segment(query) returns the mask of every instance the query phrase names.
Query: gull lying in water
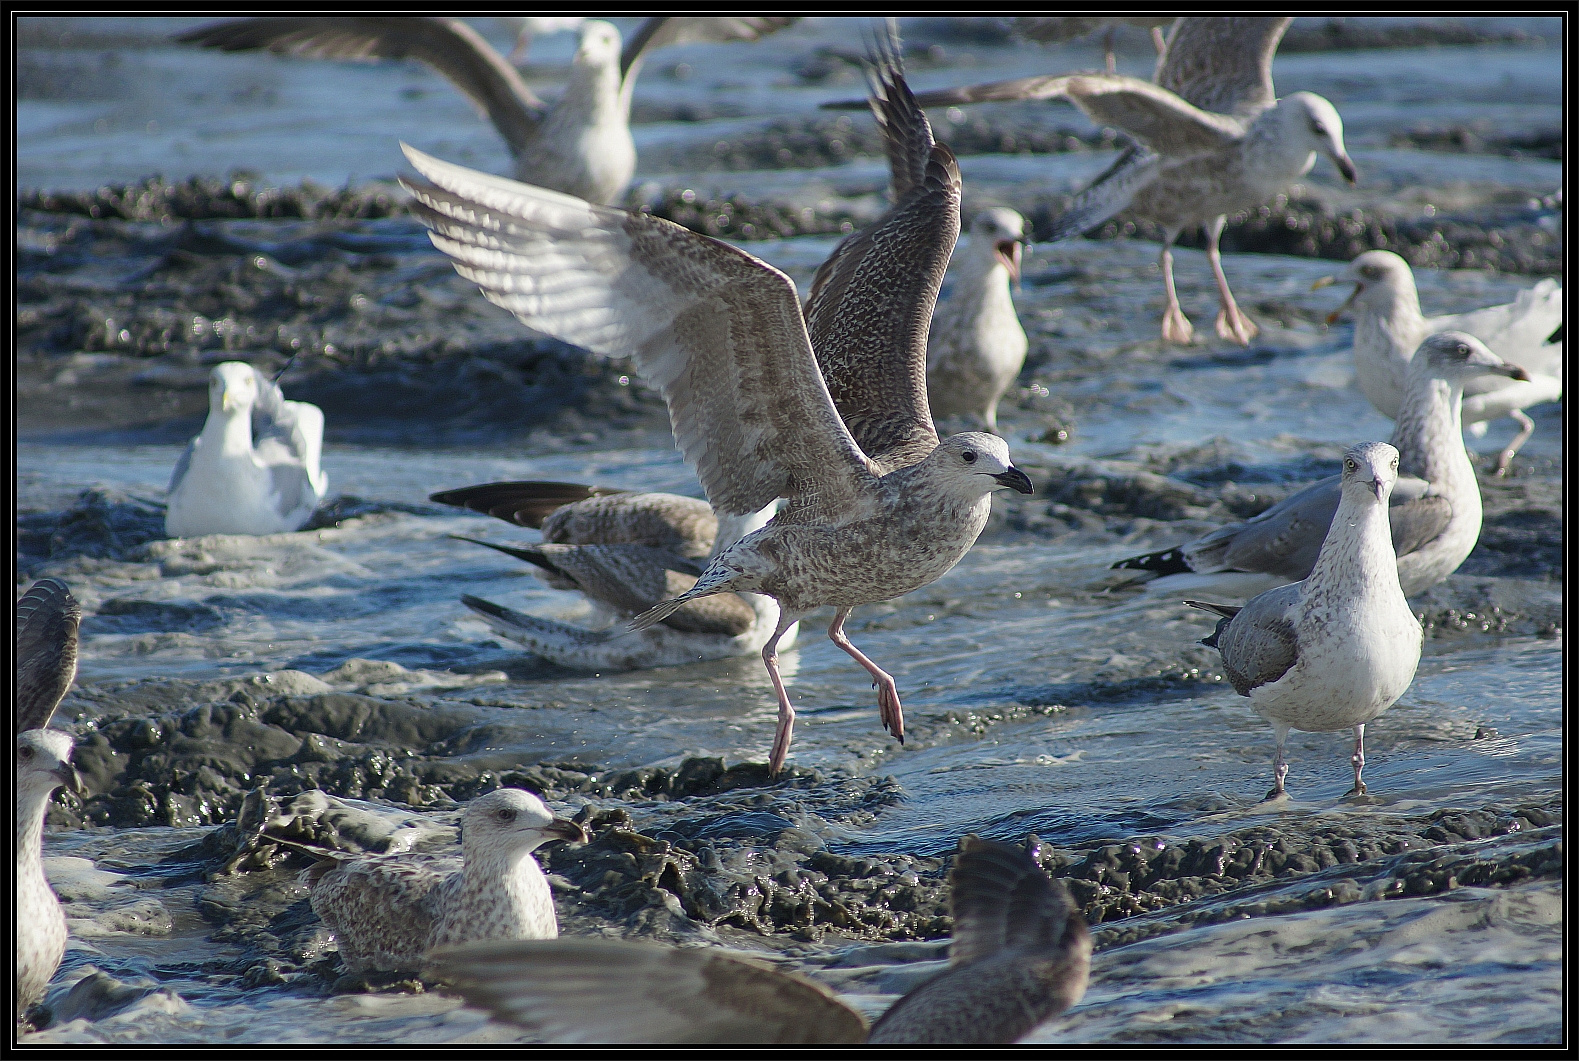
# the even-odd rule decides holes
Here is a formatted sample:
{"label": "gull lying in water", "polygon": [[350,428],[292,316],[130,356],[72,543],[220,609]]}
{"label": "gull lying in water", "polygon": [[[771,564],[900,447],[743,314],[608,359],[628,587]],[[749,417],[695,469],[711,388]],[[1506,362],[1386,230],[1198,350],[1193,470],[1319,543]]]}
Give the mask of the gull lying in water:
{"label": "gull lying in water", "polygon": [[948,298],[938,304],[929,336],[927,369],[929,401],[934,417],[963,416],[996,433],[997,402],[1020,374],[1029,343],[1018,320],[1010,289],[1010,280],[1019,281],[1025,219],[1014,210],[999,207],[981,211],[972,222],[969,238],[958,255],[957,278]]}
{"label": "gull lying in water", "polygon": [[1396,419],[1406,391],[1410,362],[1418,345],[1430,334],[1450,330],[1472,334],[1504,360],[1525,370],[1525,379],[1485,377],[1465,383],[1462,419],[1476,436],[1484,434],[1487,422],[1507,415],[1519,422],[1520,432],[1499,455],[1496,472],[1503,476],[1515,454],[1533,432],[1534,422],[1522,411],[1529,406],[1562,399],[1563,344],[1548,339],[1563,322],[1562,285],[1550,278],[1521,293],[1513,303],[1433,318],[1423,316],[1411,268],[1400,255],[1378,249],[1357,256],[1342,274],[1317,281],[1316,288],[1340,281],[1354,282],[1356,288],[1342,306],[1327,317],[1330,325],[1345,309],[1354,309],[1355,325],[1353,352],[1358,384],[1373,406],[1384,415]]}
{"label": "gull lying in water", "polygon": [[327,477],[319,466],[324,422],[322,411],[309,403],[285,400],[279,386],[248,364],[232,361],[216,365],[210,375],[208,417],[201,434],[192,440],[175,467],[167,494],[166,533],[174,538],[215,534],[267,534],[295,531],[307,523],[327,490]]}
{"label": "gull lying in water", "polygon": [[1249,697],[1254,712],[1272,723],[1276,737],[1275,784],[1267,799],[1285,795],[1285,745],[1289,729],[1323,732],[1353,727],[1354,737],[1352,796],[1366,794],[1362,778],[1364,726],[1392,705],[1411,685],[1421,653],[1422,631],[1400,588],[1387,518],[1388,497],[1398,476],[1399,452],[1389,445],[1370,441],[1346,451],[1341,478],[1342,498],[1313,570],[1306,580],[1260,594],[1242,608],[1194,601],[1184,603],[1222,616],[1214,633],[1202,643],[1219,649],[1228,676],[1238,694]]}
{"label": "gull lying in water", "polygon": [[[1418,594],[1453,574],[1473,549],[1481,532],[1482,506],[1477,479],[1462,440],[1459,408],[1466,385],[1489,375],[1520,380],[1524,370],[1505,363],[1474,337],[1458,331],[1429,336],[1411,361],[1407,394],[1399,411],[1390,444],[1401,454],[1401,475],[1391,493],[1389,513],[1398,578],[1407,597]],[[1247,596],[1269,586],[1303,579],[1311,573],[1343,496],[1340,476],[1318,481],[1247,521],[1226,526],[1185,545],[1118,561],[1113,568],[1146,571],[1154,578],[1147,591],[1208,591]]]}
{"label": "gull lying in water", "polygon": [[430,948],[482,940],[554,939],[559,933],[550,887],[533,853],[541,845],[557,840],[586,841],[581,824],[555,816],[535,795],[520,789],[498,789],[470,802],[462,818],[463,866],[456,867],[455,860],[406,855],[344,856],[308,849],[322,860],[304,871],[300,880],[310,888],[312,909],[335,934],[342,960],[349,971],[416,971]]}
{"label": "gull lying in water", "polygon": [[349,16],[242,19],[203,27],[178,35],[175,40],[231,51],[266,49],[277,53],[342,60],[417,59],[431,66],[471,100],[492,122],[514,155],[517,178],[601,204],[620,201],[636,169],[636,152],[629,128],[631,96],[646,51],[663,45],[710,41],[753,41],[794,21],[777,17],[659,17],[647,19],[622,52],[620,31],[607,21],[585,20],[566,89],[552,105],[545,104],[529,89],[517,71],[474,30],[459,19],[434,17]]}
{"label": "gull lying in water", "polygon": [[14,771],[16,868],[14,1021],[23,1021],[28,1008],[41,999],[62,958],[68,933],[66,920],[42,867],[42,831],[51,794],[63,784],[80,797],[86,793],[70,760],[73,742],[69,734],[46,727],[75,677],[80,607],[63,582],[45,578],[34,585],[16,603],[16,726]]}
{"label": "gull lying in water", "polygon": [[692,589],[642,614],[632,626],[649,628],[693,600],[724,592],[754,591],[776,598],[782,614],[761,652],[780,704],[770,768],[783,768],[795,717],[777,667],[777,639],[792,624],[824,605],[837,609],[828,635],[874,677],[884,727],[902,739],[903,713],[894,680],[851,644],[842,627],[854,607],[897,597],[934,581],[958,563],[985,526],[994,488],[1032,489],[997,436],[970,432],[939,441],[926,403],[925,374],[926,329],[957,232],[961,181],[951,151],[937,144],[904,83],[896,52],[885,49],[878,61],[874,104],[890,137],[904,142],[903,155],[891,152],[899,197],[883,218],[843,242],[818,273],[804,316],[792,280],[741,250],[648,215],[611,210],[439,161],[407,147],[407,158],[431,183],[405,182],[434,242],[485,295],[539,331],[600,353],[630,355],[664,395],[678,444],[718,513],[742,518],[783,497],[788,502],[773,520],[714,557]]}
{"label": "gull lying in water", "polygon": [[1160,261],[1167,298],[1161,336],[1166,342],[1189,343],[1194,330],[1180,308],[1173,280],[1171,247],[1183,230],[1202,225],[1222,307],[1216,323],[1218,334],[1246,346],[1259,329],[1236,305],[1221,266],[1218,243],[1228,216],[1266,201],[1311,169],[1318,153],[1327,155],[1347,181],[1355,182],[1357,170],[1345,150],[1341,118],[1328,100],[1302,91],[1279,100],[1272,89],[1271,62],[1290,17],[1188,17],[1177,20],[1158,63],[1154,83],[1115,74],[1048,75],[918,94],[922,106],[967,104],[982,101],[1067,98],[1097,124],[1122,129],[1145,147],[1129,151],[1074,201],[1049,238],[1056,239],[1087,230],[1126,207],[1160,225],[1165,232]]}
{"label": "gull lying in water", "polygon": [[865,1018],[814,981],[711,948],[674,949],[641,942],[583,938],[472,945],[435,953],[430,968],[471,1004],[543,1034],[549,1041],[569,1043],[894,1044],[1005,1044],[1014,1042],[1084,997],[1092,945],[1085,923],[1064,886],[1049,879],[1036,860],[1036,851],[966,836],[949,874],[953,935],[949,968],[896,1001],[870,1029]]}
{"label": "gull lying in water", "polygon": [[[563,483],[501,482],[436,493],[430,500],[464,507],[542,532],[543,544],[518,547],[465,538],[534,564],[550,587],[578,591],[612,619],[625,620],[693,587],[707,559],[767,522],[775,505],[744,518],[717,518],[706,501],[663,493],[636,493]],[[560,665],[578,669],[630,670],[759,653],[778,621],[778,603],[765,595],[728,593],[689,603],[659,624],[633,635],[622,624],[602,629],[587,629],[524,614],[466,594],[461,600],[499,634]],[[792,626],[779,641],[783,647],[793,643],[796,631]]]}

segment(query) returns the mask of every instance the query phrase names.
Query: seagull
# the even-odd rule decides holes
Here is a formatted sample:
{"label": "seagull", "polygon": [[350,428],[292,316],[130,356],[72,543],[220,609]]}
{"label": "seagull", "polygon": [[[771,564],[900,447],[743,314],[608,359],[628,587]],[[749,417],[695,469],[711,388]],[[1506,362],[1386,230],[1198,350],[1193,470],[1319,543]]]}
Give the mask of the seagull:
{"label": "seagull", "polygon": [[873,1026],[821,984],[757,961],[705,947],[680,949],[636,941],[583,938],[471,945],[435,952],[429,967],[472,1005],[562,1043],[817,1044],[1009,1044],[1080,1001],[1086,989],[1092,945],[1087,926],[1063,884],[1050,880],[1037,861],[1037,848],[1008,845],[965,836],[949,875],[953,934],[949,968],[896,1001]]}
{"label": "seagull", "polygon": [[[554,588],[579,591],[600,611],[622,621],[692,587],[708,558],[768,521],[775,505],[744,518],[717,517],[705,501],[667,493],[636,493],[567,483],[518,481],[485,484],[432,494],[430,500],[481,512],[520,526],[542,530],[542,545],[516,547],[459,536],[535,565],[546,582]],[[460,599],[498,634],[561,666],[602,671],[641,669],[758,653],[778,621],[778,603],[765,595],[727,593],[689,604],[659,624],[631,637],[622,625],[591,630],[529,615],[466,594]],[[791,627],[780,641],[782,647],[793,643],[797,630]]]}
{"label": "seagull", "polygon": [[937,305],[929,338],[927,370],[929,403],[935,417],[962,416],[997,432],[996,413],[998,401],[1020,373],[1029,343],[1016,314],[1009,283],[1020,279],[1021,250],[1025,241],[1024,218],[1012,209],[999,207],[980,211],[971,224],[969,240],[958,253],[957,279],[948,297]]}
{"label": "seagull", "polygon": [[472,28],[454,17],[344,16],[249,18],[201,27],[175,36],[177,41],[230,51],[265,49],[281,54],[344,60],[416,59],[428,64],[460,90],[491,120],[512,151],[517,178],[601,204],[620,201],[636,170],[636,149],[629,129],[630,97],[645,52],[665,45],[709,41],[754,41],[795,21],[786,17],[658,17],[646,19],[622,53],[619,29],[605,21],[586,19],[565,91],[552,106],[543,103],[526,85],[519,73]]}
{"label": "seagull", "polygon": [[62,958],[68,933],[65,917],[44,872],[42,862],[42,830],[51,794],[63,784],[80,797],[87,795],[70,760],[73,743],[68,733],[46,727],[75,677],[80,607],[63,582],[46,578],[34,584],[16,603],[15,830],[16,855],[14,1020],[22,1022],[29,1007],[41,999]]}
{"label": "seagull", "polygon": [[521,65],[525,59],[535,36],[579,31],[587,20],[586,16],[496,16],[496,21],[503,23],[518,33],[516,43],[509,57],[511,64]]}
{"label": "seagull", "polygon": [[232,361],[216,365],[210,373],[208,418],[201,433],[191,441],[175,467],[168,490],[166,533],[173,538],[218,534],[264,535],[298,530],[307,523],[327,491],[327,477],[320,467],[324,417],[315,404],[285,400],[279,386],[247,363]]}
{"label": "seagull", "polygon": [[1353,350],[1358,384],[1377,411],[1395,420],[1406,389],[1410,360],[1421,341],[1430,334],[1447,330],[1468,332],[1505,360],[1526,370],[1527,379],[1485,377],[1466,384],[1462,418],[1475,436],[1484,435],[1487,422],[1507,415],[1518,422],[1521,430],[1499,455],[1495,474],[1505,475],[1513,457],[1534,431],[1534,422],[1522,411],[1529,406],[1562,398],[1563,345],[1548,339],[1563,321],[1562,286],[1550,277],[1520,293],[1513,303],[1433,318],[1423,316],[1411,268],[1403,258],[1391,251],[1375,250],[1358,255],[1341,275],[1318,279],[1315,288],[1342,281],[1355,283],[1354,293],[1327,318],[1329,325],[1351,306],[1356,317]]}
{"label": "seagull", "polygon": [[548,882],[532,852],[555,839],[586,843],[587,835],[581,824],[554,815],[535,794],[503,787],[471,801],[462,817],[463,866],[455,867],[454,860],[408,855],[369,855],[350,858],[304,847],[321,860],[301,873],[301,882],[309,888],[312,909],[334,933],[343,963],[349,971],[416,971],[430,948],[482,940],[553,939],[559,931]]}
{"label": "seagull", "polygon": [[779,701],[779,723],[769,767],[777,774],[787,755],[795,715],[776,666],[778,637],[794,623],[827,604],[837,609],[828,636],[874,677],[885,729],[902,740],[903,714],[894,680],[851,643],[842,628],[853,607],[894,598],[926,585],[953,568],[986,526],[992,491],[1004,485],[1029,494],[1031,485],[998,436],[970,432],[939,441],[928,408],[925,387],[926,332],[957,229],[961,180],[951,151],[936,144],[904,81],[894,42],[875,60],[874,103],[890,136],[906,138],[907,152],[892,156],[900,199],[879,221],[846,239],[819,271],[805,315],[789,277],[745,252],[649,215],[600,208],[548,191],[470,171],[405,147],[406,156],[428,182],[405,181],[435,245],[490,299],[538,330],[604,355],[629,354],[664,395],[678,444],[717,513],[741,517],[759,511],[777,497],[788,501],[777,517],[712,558],[693,588],[639,615],[631,628],[649,628],[691,601],[722,592],[752,591],[775,597],[782,612],[761,653]]}
{"label": "seagull", "polygon": [[1284,796],[1287,767],[1284,748],[1290,728],[1319,733],[1352,727],[1356,741],[1351,759],[1355,783],[1348,796],[1365,795],[1363,729],[1404,694],[1414,678],[1422,647],[1422,630],[1400,587],[1387,518],[1388,498],[1398,477],[1399,452],[1388,444],[1367,441],[1345,452],[1339,508],[1308,579],[1257,595],[1242,607],[1187,600],[1183,603],[1221,616],[1215,632],[1201,643],[1218,649],[1235,692],[1250,698],[1253,711],[1273,724],[1276,740],[1273,787],[1266,799]]}
{"label": "seagull", "polygon": [[[1451,575],[1475,547],[1483,516],[1478,482],[1462,440],[1459,409],[1465,385],[1489,375],[1520,379],[1524,370],[1503,362],[1477,339],[1463,332],[1442,332],[1425,340],[1409,367],[1409,386],[1390,441],[1402,457],[1402,474],[1392,491],[1389,513],[1398,578],[1406,596],[1415,596]],[[1247,521],[1228,525],[1185,545],[1118,561],[1113,568],[1146,571],[1156,580],[1146,588],[1174,592],[1184,588],[1246,595],[1309,576],[1341,502],[1341,479],[1335,476],[1318,481]]]}
{"label": "seagull", "polygon": [[1312,168],[1318,153],[1328,156],[1349,184],[1357,179],[1357,169],[1345,150],[1341,118],[1328,100],[1307,91],[1276,99],[1271,76],[1271,59],[1291,17],[1185,17],[1175,23],[1157,67],[1154,83],[1116,74],[1049,75],[918,94],[921,106],[966,104],[986,101],[1066,98],[1100,125],[1121,129],[1144,146],[1128,151],[1076,199],[1049,239],[1057,239],[1083,232],[1128,206],[1165,229],[1160,262],[1167,297],[1161,332],[1164,342],[1190,343],[1194,330],[1180,308],[1173,280],[1171,247],[1183,230],[1202,225],[1222,307],[1216,325],[1219,336],[1247,346],[1259,329],[1236,305],[1220,263],[1219,241],[1228,216],[1266,201]]}

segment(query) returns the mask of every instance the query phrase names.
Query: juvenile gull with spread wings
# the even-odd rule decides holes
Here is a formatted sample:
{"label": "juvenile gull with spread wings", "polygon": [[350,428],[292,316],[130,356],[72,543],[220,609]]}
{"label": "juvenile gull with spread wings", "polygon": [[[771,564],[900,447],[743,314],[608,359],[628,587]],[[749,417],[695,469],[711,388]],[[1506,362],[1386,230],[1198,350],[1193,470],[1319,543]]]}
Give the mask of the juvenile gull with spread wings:
{"label": "juvenile gull with spread wings", "polygon": [[1550,277],[1521,293],[1513,303],[1431,318],[1423,316],[1412,272],[1406,260],[1391,251],[1377,250],[1358,255],[1341,275],[1318,280],[1316,288],[1342,280],[1356,284],[1352,295],[1327,318],[1329,324],[1351,306],[1355,316],[1353,352],[1358,384],[1373,406],[1384,415],[1396,420],[1407,389],[1410,362],[1418,345],[1430,334],[1450,330],[1472,334],[1507,362],[1525,370],[1527,377],[1485,377],[1465,382],[1462,419],[1474,435],[1483,435],[1487,422],[1507,415],[1519,423],[1520,431],[1498,456],[1497,475],[1504,475],[1514,455],[1534,431],[1534,423],[1523,411],[1526,407],[1562,398],[1563,343],[1548,341],[1563,320],[1562,287]]}
{"label": "juvenile gull with spread wings", "polygon": [[778,672],[776,648],[779,633],[823,605],[836,607],[829,637],[874,676],[885,728],[902,738],[902,709],[893,679],[851,644],[842,627],[853,607],[901,596],[942,576],[969,550],[988,519],[992,489],[1032,489],[998,437],[972,432],[939,441],[928,409],[925,380],[926,335],[941,279],[958,232],[959,176],[951,151],[937,144],[905,85],[895,54],[881,59],[875,102],[889,136],[906,138],[908,152],[892,152],[897,202],[880,220],[845,241],[819,271],[805,317],[790,278],[744,252],[646,214],[615,211],[458,167],[405,148],[413,165],[433,183],[407,183],[437,248],[454,259],[459,272],[533,328],[600,353],[631,354],[664,395],[679,446],[717,513],[743,517],[782,497],[788,502],[772,521],[715,556],[692,589],[642,614],[632,626],[650,627],[692,600],[723,592],[752,591],[775,597],[782,613],[761,653],[779,700],[779,724],[769,765],[779,771],[788,753],[794,714]]}
{"label": "juvenile gull with spread wings", "polygon": [[870,1029],[865,1018],[814,981],[711,948],[678,949],[637,942],[581,938],[508,944],[492,943],[445,950],[434,955],[433,970],[472,1004],[541,1033],[554,1042],[793,1044],[1005,1044],[1014,1042],[1083,998],[1089,973],[1091,939],[1078,909],[1063,886],[1048,877],[1036,860],[1036,851],[971,837],[964,837],[949,876],[953,935],[949,968],[896,1001]]}
{"label": "juvenile gull with spread wings", "polygon": [[1361,443],[1346,452],[1341,477],[1342,498],[1313,570],[1305,580],[1255,596],[1243,608],[1185,600],[1185,604],[1221,615],[1216,631],[1202,643],[1218,648],[1234,690],[1250,698],[1253,711],[1273,724],[1276,737],[1275,784],[1267,799],[1284,795],[1287,770],[1285,746],[1289,729],[1320,732],[1352,728],[1355,738],[1351,796],[1366,794],[1362,778],[1364,726],[1396,702],[1412,682],[1422,648],[1422,631],[1400,588],[1387,517],[1388,497],[1398,476],[1399,453],[1386,443]]}
{"label": "juvenile gull with spread wings", "polygon": [[[1475,547],[1481,529],[1482,507],[1477,478],[1461,438],[1460,403],[1467,384],[1489,376],[1521,379],[1524,370],[1505,363],[1476,339],[1462,332],[1442,332],[1425,340],[1409,366],[1409,386],[1390,441],[1401,456],[1401,473],[1391,492],[1389,514],[1398,578],[1406,595],[1415,596],[1451,575]],[[1178,592],[1184,589],[1248,595],[1268,586],[1305,578],[1311,573],[1343,496],[1340,476],[1320,480],[1249,520],[1221,528],[1185,545],[1118,561],[1112,567],[1152,573],[1148,591]]]}
{"label": "juvenile gull with spread wings", "polygon": [[516,177],[597,203],[617,202],[635,173],[636,151],[629,127],[631,96],[642,59],[648,50],[665,45],[706,41],[755,40],[795,20],[781,17],[656,17],[646,20],[622,52],[620,31],[607,21],[586,20],[565,91],[551,106],[542,102],[527,86],[517,71],[472,28],[456,18],[375,16],[249,18],[206,26],[177,35],[176,40],[229,51],[265,49],[278,53],[343,60],[417,59],[437,70],[489,118],[512,151]]}

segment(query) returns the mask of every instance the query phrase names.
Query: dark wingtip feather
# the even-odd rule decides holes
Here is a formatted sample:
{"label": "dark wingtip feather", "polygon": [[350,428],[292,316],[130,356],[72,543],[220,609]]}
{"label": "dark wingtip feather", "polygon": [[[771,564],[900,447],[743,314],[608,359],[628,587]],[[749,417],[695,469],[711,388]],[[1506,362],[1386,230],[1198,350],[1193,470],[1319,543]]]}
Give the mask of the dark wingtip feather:
{"label": "dark wingtip feather", "polygon": [[1186,562],[1182,548],[1174,547],[1167,549],[1127,558],[1110,564],[1110,569],[1131,569],[1155,572],[1158,576],[1185,573],[1189,573],[1191,569]]}

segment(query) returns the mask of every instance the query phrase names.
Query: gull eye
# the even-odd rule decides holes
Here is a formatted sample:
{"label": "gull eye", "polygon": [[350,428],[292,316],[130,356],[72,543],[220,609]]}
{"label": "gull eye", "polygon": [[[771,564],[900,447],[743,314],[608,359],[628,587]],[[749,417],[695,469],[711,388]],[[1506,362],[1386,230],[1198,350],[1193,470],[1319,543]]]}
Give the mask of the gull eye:
{"label": "gull eye", "polygon": [[1469,347],[1464,344],[1459,344],[1457,347],[1457,352],[1459,355],[1467,357],[1471,352]]}
{"label": "gull eye", "polygon": [[19,756],[24,759],[31,759],[35,753],[32,748],[25,746],[19,749]]}
{"label": "gull eye", "polygon": [[1352,471],[1357,468],[1357,462],[1351,458],[1345,458],[1345,466],[1347,470]]}
{"label": "gull eye", "polygon": [[976,461],[977,457],[976,453],[973,451],[966,450],[961,455],[963,461],[968,464],[972,464]]}
{"label": "gull eye", "polygon": [[1318,136],[1326,136],[1326,130],[1323,124],[1320,121],[1312,123],[1311,130]]}
{"label": "gull eye", "polygon": [[515,811],[511,809],[502,809],[494,813],[495,817],[499,822],[508,824],[515,821],[517,815]]}

